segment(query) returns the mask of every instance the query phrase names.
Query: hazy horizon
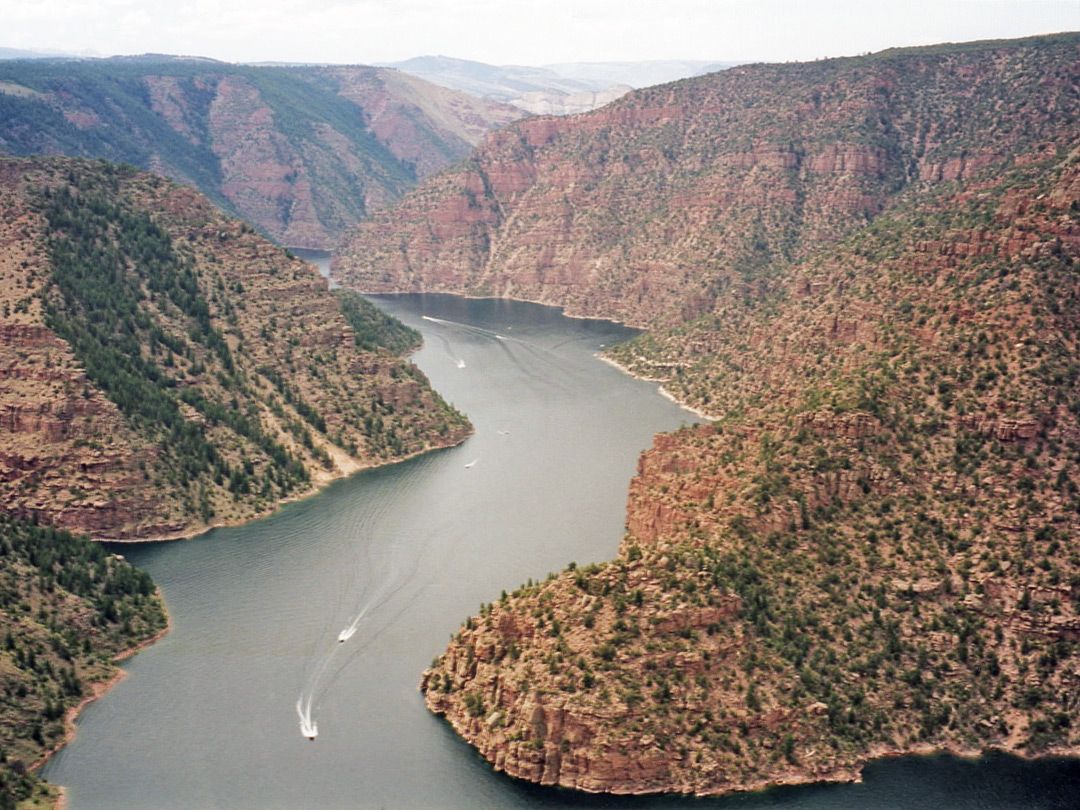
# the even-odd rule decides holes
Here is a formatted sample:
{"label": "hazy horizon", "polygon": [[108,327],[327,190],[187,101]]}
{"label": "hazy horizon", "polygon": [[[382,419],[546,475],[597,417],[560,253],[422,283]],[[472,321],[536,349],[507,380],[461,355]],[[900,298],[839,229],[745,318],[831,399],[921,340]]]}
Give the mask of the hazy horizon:
{"label": "hazy horizon", "polygon": [[363,64],[400,61],[418,56],[441,55],[498,65],[541,65],[574,62],[677,60],[714,62],[799,61],[859,54],[888,48],[1016,37],[1080,30],[1080,0],[914,0],[908,3],[835,0],[674,0],[662,6],[642,0],[525,0],[509,9],[493,0],[463,0],[453,3],[430,0],[237,0],[225,6],[205,0],[8,0],[3,47],[91,56],[134,55],[153,53],[209,58],[229,62],[306,62]]}

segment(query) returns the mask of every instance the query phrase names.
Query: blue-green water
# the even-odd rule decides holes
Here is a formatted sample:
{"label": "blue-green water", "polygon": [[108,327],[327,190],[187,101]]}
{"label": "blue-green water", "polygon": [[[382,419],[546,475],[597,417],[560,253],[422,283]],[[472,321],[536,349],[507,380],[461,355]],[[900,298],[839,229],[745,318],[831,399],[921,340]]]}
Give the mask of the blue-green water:
{"label": "blue-green water", "polygon": [[[426,346],[415,358],[441,392],[469,415],[477,431],[464,445],[352,477],[260,521],[181,542],[123,547],[120,552],[150,572],[163,589],[175,626],[168,636],[124,665],[130,676],[82,715],[77,739],[45,766],[45,777],[68,788],[70,810],[184,808],[547,808],[551,807],[718,808],[1080,808],[1080,762],[1066,760],[1027,763],[1002,755],[969,762],[951,757],[908,758],[872,764],[864,784],[783,789],[717,800],[602,797],[536,788],[497,774],[443,722],[426,711],[416,687],[420,674],[467,615],[505,590],[567,565],[612,558],[622,534],[627,487],[639,455],[655,433],[694,419],[657,394],[656,386],[630,379],[592,356],[601,346],[626,338],[631,332],[609,323],[565,319],[552,309],[500,301],[472,301],[443,296],[379,298],[380,305],[425,332]],[[296,702],[310,697],[319,737],[312,742],[301,735]],[[337,635],[360,615],[354,636],[339,644]]]}

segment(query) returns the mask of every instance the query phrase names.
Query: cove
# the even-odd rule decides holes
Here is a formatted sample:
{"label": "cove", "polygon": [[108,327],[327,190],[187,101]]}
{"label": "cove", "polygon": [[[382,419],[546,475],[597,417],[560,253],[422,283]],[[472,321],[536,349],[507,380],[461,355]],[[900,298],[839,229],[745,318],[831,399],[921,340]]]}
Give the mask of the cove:
{"label": "cove", "polygon": [[[870,765],[865,784],[791,788],[713,800],[660,797],[618,799],[537,788],[497,774],[441,720],[427,713],[417,688],[420,673],[478,604],[575,561],[581,564],[613,558],[622,534],[627,488],[638,456],[656,433],[695,419],[656,393],[656,385],[631,379],[593,357],[599,349],[634,333],[611,323],[563,318],[556,310],[527,304],[437,296],[378,297],[379,305],[424,332],[425,346],[414,358],[440,392],[470,417],[477,433],[461,446],[351,477],[259,521],[180,542],[116,548],[159,582],[172,614],[175,629],[164,639],[124,665],[130,676],[80,718],[78,737],[43,768],[44,777],[67,788],[70,810],[182,808],[523,808],[527,807],[1038,808],[1075,808],[1080,764],[1069,759],[1029,763],[1001,755],[970,761],[949,757],[904,758]],[[300,734],[295,703],[309,695],[319,736],[312,742]],[[344,643],[336,639],[353,622],[357,631]]]}

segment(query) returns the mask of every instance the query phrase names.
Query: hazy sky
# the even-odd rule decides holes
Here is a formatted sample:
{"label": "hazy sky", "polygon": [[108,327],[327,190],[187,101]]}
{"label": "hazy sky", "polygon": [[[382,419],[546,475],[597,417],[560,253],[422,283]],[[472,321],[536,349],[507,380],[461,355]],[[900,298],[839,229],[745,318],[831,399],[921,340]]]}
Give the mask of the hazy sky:
{"label": "hazy sky", "polygon": [[893,46],[1012,37],[1080,29],[1080,0],[909,0],[905,2],[870,0],[429,0],[2,0],[0,46],[85,52],[103,55],[155,52],[206,56],[229,61],[310,61],[356,63],[398,60],[425,54],[439,54],[499,64],[539,64],[568,61],[678,59],[791,61],[861,53]]}

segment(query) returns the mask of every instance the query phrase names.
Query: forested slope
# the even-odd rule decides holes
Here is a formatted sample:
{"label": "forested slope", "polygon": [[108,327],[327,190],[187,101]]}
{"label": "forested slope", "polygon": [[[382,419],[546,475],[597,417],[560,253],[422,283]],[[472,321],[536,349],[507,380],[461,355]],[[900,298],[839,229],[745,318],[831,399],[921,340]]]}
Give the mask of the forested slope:
{"label": "forested slope", "polygon": [[421,372],[398,356],[418,343],[419,336],[383,316],[359,297],[330,293],[317,270],[256,235],[246,223],[225,218],[202,195],[154,176],[97,161],[11,159],[0,162],[3,256],[0,260],[0,371],[6,380],[0,400],[0,486],[7,511],[107,538],[185,535],[209,525],[247,519],[347,472],[460,441],[468,432],[467,421],[432,392]]}
{"label": "forested slope", "polygon": [[423,177],[468,155],[484,134],[521,116],[515,108],[479,100],[388,70],[359,66],[325,67],[260,67],[172,57],[0,61],[0,151],[13,155],[58,154],[122,161],[193,185],[230,213],[242,216],[278,243],[294,247],[329,248],[346,228],[380,206],[394,200]]}
{"label": "forested slope", "polygon": [[5,809],[52,804],[56,790],[32,776],[31,769],[46,753],[61,744],[72,727],[76,707],[101,693],[118,673],[113,658],[163,632],[167,623],[164,607],[150,578],[90,541],[53,528],[41,527],[0,514],[0,687],[0,806]]}

